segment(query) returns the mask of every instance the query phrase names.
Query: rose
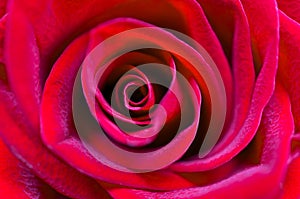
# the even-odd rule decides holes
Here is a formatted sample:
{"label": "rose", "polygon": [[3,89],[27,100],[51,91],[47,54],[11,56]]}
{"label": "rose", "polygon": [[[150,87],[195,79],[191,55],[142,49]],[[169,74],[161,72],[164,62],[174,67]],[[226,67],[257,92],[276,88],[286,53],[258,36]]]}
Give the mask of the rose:
{"label": "rose", "polygon": [[[297,20],[297,15],[286,2],[278,2],[283,11],[277,11],[275,2],[244,1],[240,2],[228,1],[183,1],[167,1],[155,2],[158,8],[154,11],[147,8],[152,1],[104,3],[97,7],[97,1],[85,2],[29,2],[15,1],[8,4],[7,13],[1,20],[1,33],[4,37],[1,71],[1,137],[10,150],[22,163],[22,168],[14,167],[10,169],[12,180],[17,173],[24,183],[18,184],[15,179],[11,184],[20,191],[13,193],[20,197],[25,193],[32,197],[36,194],[53,194],[55,198],[60,194],[75,198],[93,198],[108,195],[118,198],[130,197],[141,198],[145,197],[180,198],[200,197],[207,198],[227,198],[232,196],[274,198],[282,195],[286,197],[297,197],[299,193],[294,185],[294,172],[298,165],[297,144],[299,125],[299,112],[297,108],[297,86],[299,73],[296,69],[299,58],[299,39],[297,35],[298,23],[290,19],[286,14]],[[225,125],[221,136],[213,150],[205,157],[197,158],[194,147],[198,149],[202,138],[199,132],[194,143],[182,159],[163,169],[148,173],[132,173],[122,172],[103,164],[89,153],[80,140],[72,119],[72,93],[75,77],[82,62],[89,55],[89,51],[104,39],[128,29],[141,25],[168,28],[184,33],[203,46],[217,66],[225,86],[227,101],[227,112]],[[207,93],[202,85],[201,116],[210,114]],[[4,154],[16,164],[17,160],[2,146]],[[208,125],[210,121],[200,119],[200,127]],[[280,44],[279,41],[279,30],[278,17],[280,21]],[[97,31],[101,32],[102,38],[97,37]],[[133,19],[119,19],[125,16]],[[10,194],[12,189],[7,185]],[[50,187],[59,192],[55,193]],[[163,53],[159,52],[161,58]]]}
{"label": "rose", "polygon": [[[283,136],[283,132],[291,133],[292,124],[285,121],[291,121],[291,119],[289,112],[289,102],[284,90],[280,86],[280,80],[286,84],[285,87],[289,88],[296,81],[292,81],[292,83],[286,83],[284,80],[285,76],[280,74],[277,82],[277,90],[275,90],[273,97],[266,108],[258,131],[256,129],[259,123],[260,115],[273,92],[272,87],[272,83],[275,76],[273,75],[276,68],[276,64],[277,42],[276,31],[277,25],[275,21],[276,15],[274,11],[274,4],[269,6],[269,17],[273,23],[269,24],[266,28],[261,25],[257,25],[257,29],[252,24],[255,22],[259,24],[260,20],[251,18],[253,13],[261,11],[258,9],[255,11],[251,11],[251,6],[246,4],[248,3],[243,1],[243,7],[248,17],[246,21],[245,15],[239,22],[238,17],[242,10],[242,6],[239,4],[228,4],[227,6],[232,6],[231,10],[236,9],[234,13],[236,13],[234,20],[226,18],[229,22],[233,21],[237,23],[235,31],[236,36],[234,37],[233,41],[235,41],[234,45],[236,49],[230,52],[230,44],[228,47],[228,42],[231,39],[226,38],[226,34],[232,35],[233,30],[227,30],[218,23],[218,19],[219,15],[213,11],[214,15],[210,14],[211,10],[211,6],[203,1],[201,5],[205,10],[207,15],[218,36],[227,55],[228,61],[232,57],[231,63],[232,65],[232,72],[235,73],[234,86],[235,99],[234,108],[242,110],[247,109],[247,106],[253,107],[254,113],[250,111],[249,115],[245,113],[245,118],[250,118],[244,124],[244,132],[247,133],[252,132],[256,133],[255,137],[249,145],[245,135],[241,136],[243,132],[242,130],[237,131],[238,136],[233,136],[241,139],[243,138],[239,145],[231,140],[225,137],[230,135],[224,133],[223,140],[232,143],[227,149],[231,146],[238,147],[233,150],[228,150],[232,153],[227,153],[225,160],[214,158],[209,159],[215,161],[214,165],[207,163],[209,158],[199,161],[194,164],[183,162],[176,163],[165,171],[155,173],[151,173],[151,175],[130,175],[131,179],[136,180],[132,177],[137,177],[143,179],[148,179],[145,181],[155,187],[149,187],[153,189],[181,189],[180,191],[175,191],[159,195],[168,197],[173,194],[184,193],[183,197],[187,197],[193,191],[197,191],[193,194],[200,196],[202,194],[209,196],[216,194],[222,194],[224,197],[227,194],[233,194],[237,192],[234,191],[225,187],[234,184],[234,188],[241,186],[242,188],[242,193],[248,193],[245,184],[257,181],[259,179],[264,179],[267,183],[263,186],[263,190],[251,194],[256,194],[259,196],[265,195],[268,187],[276,183],[281,182],[283,177],[281,176],[285,169],[286,163],[285,164],[289,144],[287,139],[282,139],[281,142],[278,142],[280,136]],[[83,192],[78,192],[73,195],[65,189],[61,188],[63,186],[67,187],[71,189],[77,186],[81,186],[86,187],[89,183],[94,185],[94,181],[91,181],[83,175],[76,173],[76,178],[88,181],[85,183],[82,182],[78,185],[73,181],[71,185],[60,179],[59,182],[52,182],[53,176],[49,174],[49,169],[43,170],[45,165],[41,166],[39,165],[49,163],[53,165],[55,164],[59,169],[66,168],[67,172],[75,173],[75,171],[64,165],[47,152],[43,149],[41,143],[40,145],[38,136],[34,137],[34,142],[30,142],[25,136],[28,129],[33,129],[33,132],[39,132],[39,121],[33,116],[38,113],[39,108],[34,111],[30,111],[29,105],[32,105],[30,97],[36,97],[36,95],[25,95],[29,99],[22,100],[23,93],[21,88],[17,88],[21,85],[16,80],[16,76],[20,75],[14,69],[18,70],[20,69],[15,67],[18,66],[18,60],[10,58],[13,54],[14,51],[25,49],[25,54],[27,49],[34,50],[29,55],[25,55],[22,60],[24,65],[32,66],[32,64],[37,62],[36,52],[37,52],[35,48],[29,48],[30,45],[34,45],[34,41],[33,32],[26,32],[25,41],[20,40],[15,42],[13,33],[14,34],[19,27],[27,28],[27,17],[30,18],[30,23],[34,24],[34,18],[25,15],[21,8],[23,8],[16,3],[11,5],[11,11],[6,23],[10,24],[5,27],[6,34],[8,38],[6,44],[6,49],[5,69],[2,76],[6,83],[13,92],[15,96],[11,96],[4,84],[3,87],[3,95],[6,95],[3,100],[3,104],[5,104],[5,112],[4,128],[3,132],[9,132],[14,131],[16,136],[19,140],[13,140],[14,137],[9,137],[9,133],[3,133],[2,138],[9,146],[14,153],[34,171],[34,173],[43,179],[51,185],[57,190],[67,195],[70,195],[74,197],[79,197],[83,195],[88,196],[88,194],[92,193],[90,188],[86,188]],[[249,25],[251,32],[250,37],[252,40],[252,46],[255,62],[259,62],[254,65],[262,68],[256,68],[256,74],[254,74],[253,68],[249,67],[250,76],[249,80],[237,79],[241,77],[240,73],[243,72],[240,63],[245,60],[239,60],[239,52],[242,55],[247,57],[247,54],[251,58],[249,49],[250,49],[248,45],[244,45],[247,47],[239,46],[243,44],[242,39],[246,35],[249,33],[242,34],[238,31],[243,31],[242,27],[247,27],[247,20],[249,21]],[[38,66],[40,66],[41,74],[44,78],[41,82],[45,81],[45,79],[53,79],[53,76],[47,74],[47,72],[43,71],[47,65],[51,65],[51,61],[50,56],[54,54],[52,48],[58,48],[51,45],[47,45],[47,41],[52,41],[48,38],[43,40],[43,36],[48,35],[42,32],[44,30],[34,27],[34,33],[36,33],[37,40],[40,46],[41,46],[38,52],[40,52],[41,61]],[[193,173],[193,175],[206,176],[213,178],[210,182],[216,186],[209,186],[207,193],[200,191],[205,189],[203,187],[207,181],[203,183],[199,182],[191,177],[186,173],[180,173],[180,175],[175,175],[173,171],[186,169],[188,168],[187,172],[197,171],[198,170],[203,172]],[[146,194],[149,196],[157,196],[160,194],[154,194],[144,191],[133,190],[129,188],[111,187],[108,185],[102,183],[113,196],[117,196],[124,192],[127,194]],[[161,187],[159,188],[158,184],[148,177],[154,175],[159,179],[174,179],[181,185],[172,185],[177,187],[173,187],[169,185],[162,183]],[[266,91],[265,95],[259,96],[257,95],[251,98],[251,95],[247,94],[247,87],[250,91],[249,86],[257,88],[257,90],[262,91],[262,88],[258,88],[261,86],[258,82],[263,82],[267,89],[263,90]],[[68,150],[67,142],[59,144],[62,144],[61,151],[57,152],[60,146],[56,146],[49,142],[49,138],[45,139],[47,147],[56,147],[52,151],[56,152],[59,157],[63,156],[64,154],[62,150]],[[18,101],[17,109],[18,115],[13,111],[10,116],[8,113],[11,107],[11,102],[8,101],[8,95],[13,99],[16,98]],[[23,86],[31,88],[28,90],[38,94],[39,89],[32,89],[33,83],[29,78],[22,78]],[[127,177],[123,183],[127,186],[134,186],[136,189],[141,188],[149,188],[137,181],[135,182],[126,182],[129,178]],[[33,144],[38,148],[30,154],[27,147],[22,148],[22,143],[14,143],[20,141]],[[272,157],[278,151],[273,148],[271,151],[269,143],[277,143],[272,147],[278,146],[274,148],[281,150],[282,157],[278,158],[278,156]],[[220,56],[214,56],[214,60],[219,63],[219,67],[225,59],[219,49]],[[242,119],[238,118],[236,120],[231,119],[229,123],[233,126],[229,128],[238,128],[239,119],[243,123]],[[247,170],[249,172],[253,170],[253,174],[248,179],[244,171],[238,169],[242,164]],[[244,154],[249,154],[253,150],[259,150],[254,152],[258,157],[247,158],[247,160],[243,159]],[[241,176],[243,179],[244,184],[238,185],[234,183],[234,177]],[[24,118],[25,121],[21,121],[18,123],[11,121],[11,117],[15,118],[16,116]],[[260,173],[265,170],[273,173],[272,177],[268,178]],[[77,61],[71,56],[63,56],[66,54],[63,54],[58,62],[69,58],[72,61]],[[36,159],[35,155],[40,153],[41,155],[46,153],[47,161],[40,158]],[[81,169],[75,165],[77,159],[69,160],[67,162],[77,169]],[[289,91],[291,100],[295,105],[295,92]],[[219,151],[224,151],[224,149],[220,143],[217,147],[215,153],[221,157],[222,152],[218,153],[217,148],[218,147],[223,149]],[[270,36],[270,41],[266,42],[262,39],[262,34],[265,38],[266,35]],[[286,113],[285,118],[275,118],[280,113]],[[220,181],[218,184],[217,181],[226,178],[226,176],[230,176],[228,182]],[[249,105],[246,101],[254,98],[253,106]],[[230,158],[240,152],[240,156],[230,161]],[[253,77],[257,77],[256,82],[257,87],[256,87],[250,83],[254,82]],[[223,170],[227,170],[223,176],[219,177],[215,175],[225,171]],[[222,73],[224,80],[226,77],[226,70],[224,68]],[[282,50],[286,46],[285,42],[289,41],[283,39]],[[221,161],[229,161],[228,163],[220,167],[219,164],[224,163]],[[21,75],[29,75],[36,74],[31,72],[27,72]],[[240,98],[236,95],[246,96],[244,101],[238,101],[245,98]],[[213,169],[214,174],[204,171],[215,168]],[[296,158],[290,166],[293,168],[296,163]],[[289,70],[279,66],[279,70],[287,71]],[[71,33],[65,35],[60,32],[57,34],[67,37]],[[22,21],[19,23],[11,23],[17,19]],[[17,45],[8,45],[8,43],[14,41]],[[286,53],[283,53],[281,63],[285,61],[284,57]],[[287,182],[285,186],[289,188],[289,178],[287,178]],[[228,91],[231,87],[227,88],[227,93],[233,93],[233,91]],[[283,102],[281,105],[277,104],[279,99]],[[276,164],[276,168],[274,161],[280,161],[280,164]],[[97,187],[94,191],[99,191],[101,187]],[[182,189],[188,187],[195,187],[197,188],[186,189]],[[280,20],[284,21],[284,15],[281,13],[282,19]],[[274,119],[277,123],[278,127],[273,123]],[[248,144],[248,148],[241,152],[240,151],[245,148]],[[113,173],[109,173],[107,177],[111,177]],[[52,36],[57,39],[62,36]],[[213,50],[210,50],[211,55],[214,55]],[[70,28],[69,32],[73,32],[73,28]],[[70,50],[64,52],[71,53],[73,52]],[[246,58],[245,64],[250,61]],[[43,104],[50,105],[50,103],[45,103],[43,100]],[[65,120],[52,120],[60,122]],[[21,127],[23,127],[21,132],[18,134]],[[260,156],[259,148],[261,150],[262,155]],[[51,17],[45,17],[45,19],[51,19]],[[64,73],[62,77],[68,77]],[[58,129],[60,133],[64,129]],[[256,122],[251,121],[251,119],[257,120]],[[262,167],[257,166],[260,162]],[[197,38],[196,36],[190,33],[193,37]],[[58,102],[65,102],[64,99]],[[246,36],[246,41],[250,39]],[[215,46],[221,47],[217,43]],[[54,76],[54,80],[59,78]],[[237,113],[232,113],[233,117]],[[92,169],[87,171],[92,173]],[[251,77],[251,68],[252,70],[252,80]],[[52,10],[55,11],[55,5]],[[63,69],[67,70],[65,65]],[[297,117],[295,117],[295,121],[297,122]],[[252,136],[249,135],[249,141]],[[275,180],[272,183],[270,179]],[[268,69],[271,71],[264,72]],[[275,30],[273,34],[271,30]],[[291,34],[291,30],[287,32]],[[209,49],[208,45],[205,49]],[[230,56],[230,54],[234,54],[234,56]],[[38,95],[37,99],[41,99]],[[54,99],[49,101],[52,103]],[[270,138],[271,132],[273,136]],[[237,172],[234,176],[233,172]],[[96,178],[100,176],[92,176]],[[25,30],[30,31],[30,28]],[[183,179],[186,179],[187,184]],[[7,19],[4,17],[3,21]],[[242,87],[243,84],[247,86]],[[275,128],[277,131],[273,132]],[[276,191],[277,187],[273,189]],[[189,23],[193,22],[188,20]],[[265,74],[266,77],[262,78]],[[262,141],[263,144],[259,145]],[[283,23],[287,24],[289,23],[285,22]],[[287,48],[291,50],[291,47]],[[36,56],[30,56],[31,54]],[[251,130],[252,127],[255,130]],[[74,158],[73,156],[68,158]],[[58,187],[57,183],[60,183]],[[217,4],[214,6],[218,7]],[[273,195],[272,191],[270,194]],[[297,56],[292,56],[293,58]],[[214,157],[213,155],[209,157]],[[82,172],[87,172],[86,170]],[[106,179],[101,179],[105,181]],[[46,94],[45,90],[44,94]],[[179,177],[183,176],[183,178]]]}

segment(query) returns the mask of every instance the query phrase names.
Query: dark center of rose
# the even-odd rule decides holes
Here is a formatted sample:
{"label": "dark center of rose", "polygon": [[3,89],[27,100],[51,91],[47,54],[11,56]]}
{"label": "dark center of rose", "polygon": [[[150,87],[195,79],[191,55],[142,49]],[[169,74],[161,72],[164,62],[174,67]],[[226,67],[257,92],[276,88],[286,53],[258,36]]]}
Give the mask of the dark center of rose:
{"label": "dark center of rose", "polygon": [[143,99],[147,96],[148,90],[147,86],[146,85],[142,85],[144,86],[141,86],[135,89],[131,96],[128,96],[131,102],[138,103],[142,101],[143,101]]}

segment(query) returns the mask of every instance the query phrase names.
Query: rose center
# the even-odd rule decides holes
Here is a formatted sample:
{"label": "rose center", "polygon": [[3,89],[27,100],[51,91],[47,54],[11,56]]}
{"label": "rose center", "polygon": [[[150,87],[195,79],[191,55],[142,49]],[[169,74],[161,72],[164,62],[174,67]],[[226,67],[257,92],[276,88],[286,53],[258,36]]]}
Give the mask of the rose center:
{"label": "rose center", "polygon": [[[136,104],[142,103],[145,99],[147,96],[148,90],[146,86],[144,85],[142,86],[141,86],[137,88],[134,86],[132,86],[128,89],[134,89],[134,90],[131,96],[128,96],[129,100],[130,98],[130,103],[131,105]],[[127,92],[126,94],[128,94]]]}

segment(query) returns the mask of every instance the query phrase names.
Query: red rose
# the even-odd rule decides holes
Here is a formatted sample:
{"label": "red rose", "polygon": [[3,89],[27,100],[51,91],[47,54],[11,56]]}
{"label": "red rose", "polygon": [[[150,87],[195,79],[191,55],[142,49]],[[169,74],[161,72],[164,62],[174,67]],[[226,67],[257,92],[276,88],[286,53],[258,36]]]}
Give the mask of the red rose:
{"label": "red rose", "polygon": [[0,6],[0,116],[1,152],[3,159],[0,169],[1,196],[8,198],[57,198],[61,197],[82,198],[244,198],[299,198],[299,145],[300,111],[298,107],[300,74],[297,68],[300,64],[299,4],[295,1],[246,1],[216,0],[182,1],[170,0],[156,1],[152,0],[138,1],[15,1],[1,1]]}

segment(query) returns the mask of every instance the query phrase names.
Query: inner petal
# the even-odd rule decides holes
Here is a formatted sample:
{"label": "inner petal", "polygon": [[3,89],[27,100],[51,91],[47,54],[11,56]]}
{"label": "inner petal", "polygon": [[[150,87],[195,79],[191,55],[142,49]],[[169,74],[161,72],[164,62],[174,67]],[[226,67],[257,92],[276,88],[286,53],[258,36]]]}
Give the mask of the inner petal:
{"label": "inner petal", "polygon": [[153,90],[151,84],[149,80],[143,73],[132,66],[132,68],[129,72],[125,74],[120,78],[112,92],[111,102],[110,103],[113,109],[123,114],[128,112],[128,110],[132,113],[131,117],[145,115],[151,106],[153,106],[155,101],[154,96]]}
{"label": "inner petal", "polygon": [[148,98],[148,90],[147,86],[143,85],[142,85],[128,84],[125,91],[126,96],[125,100],[127,101],[130,106],[134,106],[134,107],[138,106],[143,105],[143,104]]}

